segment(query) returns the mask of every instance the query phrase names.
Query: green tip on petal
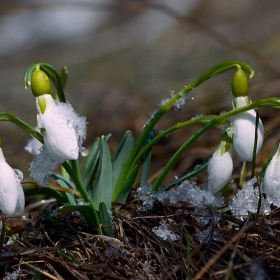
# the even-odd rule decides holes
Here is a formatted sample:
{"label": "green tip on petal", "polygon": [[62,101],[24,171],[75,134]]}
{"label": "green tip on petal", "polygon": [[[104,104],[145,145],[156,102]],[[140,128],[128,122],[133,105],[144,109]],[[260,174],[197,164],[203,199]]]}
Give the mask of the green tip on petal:
{"label": "green tip on petal", "polygon": [[32,73],[31,80],[32,81],[28,81],[28,84],[32,83],[31,84],[32,91],[34,96],[37,97],[46,94],[51,94],[51,88],[50,81],[47,75],[44,71],[40,70],[40,66],[38,63],[36,66],[36,70]]}
{"label": "green tip on petal", "polygon": [[0,149],[2,146],[2,139],[0,137]]}
{"label": "green tip on petal", "polygon": [[38,99],[38,104],[40,108],[42,114],[44,114],[44,113],[46,109],[46,101],[44,96],[39,96]]}
{"label": "green tip on petal", "polygon": [[249,89],[248,80],[246,75],[242,69],[238,69],[235,73],[233,77],[231,85],[232,93],[234,96],[235,97],[243,97],[247,96]]}

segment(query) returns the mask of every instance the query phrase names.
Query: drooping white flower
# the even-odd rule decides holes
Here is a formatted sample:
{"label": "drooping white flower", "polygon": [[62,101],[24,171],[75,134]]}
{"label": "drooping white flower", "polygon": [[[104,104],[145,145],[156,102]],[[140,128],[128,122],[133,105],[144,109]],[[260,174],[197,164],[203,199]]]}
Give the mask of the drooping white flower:
{"label": "drooping white flower", "polygon": [[267,195],[275,196],[274,195],[280,196],[280,151],[279,146],[277,151],[275,155],[273,157],[266,169],[264,178],[263,182],[264,186],[264,190]]}
{"label": "drooping white flower", "polygon": [[232,153],[233,147],[232,149],[232,144],[226,141],[222,140],[218,147],[214,153],[208,164],[208,188],[212,193],[216,193],[218,192],[226,185],[230,178],[233,170],[233,166]]}
{"label": "drooping white flower", "polygon": [[78,158],[79,153],[83,151],[82,143],[86,136],[86,125],[87,125],[85,117],[81,117],[75,112],[70,103],[60,103],[55,101],[50,94],[44,94],[36,98],[37,116],[38,127],[43,135],[44,140],[44,144],[40,149],[40,153],[36,155],[34,159],[30,164],[31,177],[32,177],[41,185],[48,184],[47,179],[50,174],[50,171],[55,169],[58,164],[62,163],[66,160],[74,160]]}
{"label": "drooping white flower", "polygon": [[[243,161],[252,161],[255,138],[256,111],[250,110],[239,114],[233,117],[231,121],[233,125],[234,131],[233,141],[234,149],[239,159]],[[256,155],[258,155],[261,149],[263,143],[264,135],[264,131],[263,124],[259,118],[258,129],[258,134]],[[234,107],[237,108],[250,104],[250,101],[248,97],[237,97],[234,101]]]}
{"label": "drooping white flower", "polygon": [[[50,94],[45,94],[36,98],[38,127],[44,129],[43,137],[46,147],[52,158],[61,163],[68,159],[73,160],[77,159],[82,147],[82,142],[85,138],[86,134],[86,122],[84,117],[79,117],[70,104],[71,103],[56,103]],[[40,105],[41,102],[45,103],[45,110],[43,111]]]}
{"label": "drooping white flower", "polygon": [[0,147],[0,208],[2,212],[9,216],[18,215],[22,214],[24,209],[25,204],[25,200],[24,195],[21,184],[15,172],[7,163],[4,157],[2,149]]}

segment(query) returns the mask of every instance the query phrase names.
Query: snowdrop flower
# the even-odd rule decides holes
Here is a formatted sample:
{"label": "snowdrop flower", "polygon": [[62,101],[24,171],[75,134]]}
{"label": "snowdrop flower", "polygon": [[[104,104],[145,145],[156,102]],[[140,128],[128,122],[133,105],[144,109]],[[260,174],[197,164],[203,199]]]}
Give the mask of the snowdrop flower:
{"label": "snowdrop flower", "polygon": [[214,153],[208,164],[208,175],[209,173],[208,182],[208,188],[213,194],[218,192],[226,185],[230,178],[233,170],[233,165],[232,154],[233,148],[231,143],[232,139],[229,138],[225,132],[223,139]]}
{"label": "snowdrop flower", "polygon": [[36,98],[37,120],[38,127],[43,135],[44,140],[44,144],[40,150],[40,153],[36,155],[33,161],[30,165],[31,176],[38,182],[41,184],[48,184],[46,179],[49,175],[49,172],[55,168],[57,164],[62,163],[66,160],[76,160],[81,152],[83,151],[82,144],[86,136],[86,125],[87,125],[85,117],[80,117],[74,110],[69,102],[63,103],[54,100],[51,94],[50,82],[47,75],[42,71],[40,70],[38,65],[32,75],[31,82],[32,92]]}
{"label": "snowdrop flower", "polygon": [[267,195],[275,196],[273,195],[279,196],[280,194],[280,145],[275,155],[273,157],[266,169],[263,182],[264,186],[264,190]]}
{"label": "snowdrop flower", "polygon": [[17,176],[14,170],[7,163],[4,157],[3,152],[1,147],[0,149],[0,208],[2,212],[9,216],[18,215],[22,214],[25,206],[25,199],[22,187],[20,181]]}
{"label": "snowdrop flower", "polygon": [[[254,110],[250,110],[239,114],[233,117],[231,121],[232,122],[234,131],[233,140],[234,149],[239,159],[243,161],[252,161],[255,138],[256,113]],[[247,78],[244,72],[240,69],[241,70],[237,70],[233,78],[232,85],[232,92],[234,96],[233,104],[233,108],[236,109],[250,104],[251,102],[247,96],[248,90],[248,83]],[[264,135],[264,129],[261,120],[259,120],[258,127],[258,134],[256,155],[258,155],[261,149],[263,143]]]}

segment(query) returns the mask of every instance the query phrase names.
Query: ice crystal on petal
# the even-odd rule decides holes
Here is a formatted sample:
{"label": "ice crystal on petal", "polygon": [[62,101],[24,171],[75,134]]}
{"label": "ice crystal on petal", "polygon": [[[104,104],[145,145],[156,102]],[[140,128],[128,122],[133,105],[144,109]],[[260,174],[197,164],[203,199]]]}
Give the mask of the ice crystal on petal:
{"label": "ice crystal on petal", "polygon": [[57,167],[58,163],[52,158],[47,150],[45,145],[43,145],[40,151],[40,154],[36,155],[33,160],[30,164],[30,176],[41,185],[45,185],[49,183],[47,180],[50,174],[50,171],[55,169]]}
{"label": "ice crystal on petal", "polygon": [[22,171],[18,169],[14,169],[14,171],[18,180],[21,182],[22,181],[24,176],[23,175]]}
{"label": "ice crystal on petal", "polygon": [[56,103],[56,105],[53,109],[53,114],[58,114],[61,118],[66,120],[66,124],[69,128],[73,127],[76,133],[77,141],[78,139],[79,152],[82,152],[83,150],[82,144],[86,137],[86,132],[87,126],[86,117],[80,117],[75,111],[72,106],[69,102],[64,103],[60,102],[61,103]]}
{"label": "ice crystal on petal", "polygon": [[153,229],[152,230],[156,235],[160,237],[164,240],[168,240],[169,239],[172,241],[178,240],[181,237],[177,234],[176,234],[169,230],[169,225],[165,223],[167,222],[164,220],[163,219],[160,223],[159,227],[156,227]]}

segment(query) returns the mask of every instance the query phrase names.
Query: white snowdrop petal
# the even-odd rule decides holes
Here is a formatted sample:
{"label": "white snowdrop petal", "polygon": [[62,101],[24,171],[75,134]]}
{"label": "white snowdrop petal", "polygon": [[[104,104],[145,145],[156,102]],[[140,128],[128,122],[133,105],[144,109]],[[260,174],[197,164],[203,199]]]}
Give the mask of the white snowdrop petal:
{"label": "white snowdrop petal", "polygon": [[230,178],[233,170],[232,151],[232,146],[229,151],[228,151],[222,155],[220,155],[220,151],[222,142],[214,153],[208,164],[208,188],[212,193],[216,193],[218,192],[226,185]]}
{"label": "white snowdrop petal", "polygon": [[19,181],[17,185],[18,189],[18,197],[15,210],[13,214],[14,215],[21,215],[23,213],[25,206],[25,198],[23,190],[21,185]]}
{"label": "white snowdrop petal", "polygon": [[278,156],[279,148],[277,152],[275,155],[274,155],[265,172],[264,181],[263,180],[264,185],[264,189],[265,193],[272,196],[275,195],[280,195],[280,157]]}
{"label": "white snowdrop petal", "polygon": [[47,109],[44,114],[43,119],[43,124],[46,131],[45,136],[54,153],[61,157],[73,160],[78,158],[79,152],[78,142],[77,140],[76,133],[73,127],[69,127],[66,120],[61,116],[59,114],[55,114],[52,109]]}
{"label": "white snowdrop petal", "polygon": [[[253,109],[249,111],[245,112],[237,115],[232,118],[232,122],[234,127],[234,131],[233,142],[234,148],[239,159],[243,161],[252,161],[255,137],[255,131],[256,113]],[[264,135],[264,129],[261,120],[259,120],[258,129],[258,135],[257,148],[256,155],[258,155],[261,149],[263,143]]]}
{"label": "white snowdrop petal", "polygon": [[13,169],[7,164],[3,155],[2,149],[0,147],[0,209],[7,215],[13,215],[14,211],[15,211],[18,197],[18,187],[17,185],[19,182],[17,178]]}

